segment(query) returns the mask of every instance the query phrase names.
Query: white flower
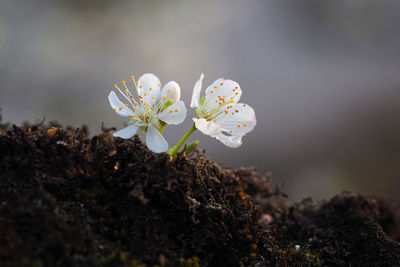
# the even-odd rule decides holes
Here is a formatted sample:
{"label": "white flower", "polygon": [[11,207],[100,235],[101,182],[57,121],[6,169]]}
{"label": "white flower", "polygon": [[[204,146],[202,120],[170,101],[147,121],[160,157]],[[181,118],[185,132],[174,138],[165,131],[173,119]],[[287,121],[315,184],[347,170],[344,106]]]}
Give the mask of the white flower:
{"label": "white flower", "polygon": [[191,107],[196,109],[197,118],[193,118],[196,128],[206,135],[209,135],[219,140],[228,147],[235,148],[239,147],[242,143],[242,137],[246,134],[253,130],[256,124],[256,118],[254,110],[246,104],[238,103],[242,93],[239,84],[234,81],[222,78],[218,79],[207,88],[205,94],[205,98],[200,99],[200,94],[202,86],[203,74],[201,74],[200,78],[195,84],[192,98]]}
{"label": "white flower", "polygon": [[117,85],[113,86],[127,99],[128,105],[121,102],[114,91],[111,91],[108,97],[111,106],[116,113],[121,116],[130,118],[130,125],[123,129],[113,134],[116,137],[120,137],[126,139],[131,138],[137,131],[140,128],[146,131],[146,143],[149,149],[157,153],[165,152],[168,148],[168,144],[157,128],[167,124],[179,124],[185,120],[187,110],[184,103],[180,99],[180,87],[176,82],[172,81],[169,82],[161,88],[160,80],[153,74],[148,73],[141,76],[136,83],[133,76],[131,76],[136,88],[138,97],[136,100],[127,87],[125,81],[121,81],[124,87],[123,92]]}

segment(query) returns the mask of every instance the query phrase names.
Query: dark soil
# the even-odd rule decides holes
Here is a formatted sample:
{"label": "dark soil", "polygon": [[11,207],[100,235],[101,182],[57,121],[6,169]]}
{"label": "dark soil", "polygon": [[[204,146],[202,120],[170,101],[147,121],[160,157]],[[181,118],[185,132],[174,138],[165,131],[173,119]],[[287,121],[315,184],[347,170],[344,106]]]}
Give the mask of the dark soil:
{"label": "dark soil", "polygon": [[181,154],[174,161],[166,154],[155,154],[149,151],[138,136],[129,141],[113,137],[106,128],[102,134],[89,138],[86,130],[64,129],[54,123],[47,126],[39,125],[26,125],[20,128],[2,124],[0,128],[0,266],[287,266],[400,266],[400,231],[398,210],[383,198],[341,194],[326,202],[316,203],[308,199],[294,205],[287,205],[279,188],[272,190],[269,178],[261,175],[256,171],[247,169],[234,170],[222,168],[199,151],[189,156]]}

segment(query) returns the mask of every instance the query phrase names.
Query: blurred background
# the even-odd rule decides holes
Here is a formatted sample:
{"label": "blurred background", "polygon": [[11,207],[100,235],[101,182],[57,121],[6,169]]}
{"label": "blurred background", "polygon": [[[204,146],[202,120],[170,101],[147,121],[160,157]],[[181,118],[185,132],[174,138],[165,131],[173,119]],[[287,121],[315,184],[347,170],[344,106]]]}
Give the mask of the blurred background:
{"label": "blurred background", "polygon": [[[112,112],[106,97],[114,84],[133,75],[137,77],[147,72],[155,73],[164,84],[170,80],[176,80],[181,86],[183,98],[189,106],[193,87],[201,72],[205,73],[204,87],[221,76],[238,81],[244,91],[241,101],[255,107],[258,123],[254,131],[244,137],[244,144],[238,149],[229,149],[216,140],[197,133],[191,139],[200,139],[201,145],[214,160],[226,166],[254,166],[264,173],[272,171],[274,183],[284,182],[284,190],[293,202],[305,197],[326,198],[344,190],[385,195],[400,198],[400,94],[400,0],[375,0],[241,1],[150,1],[66,0],[0,0],[0,105],[3,120],[19,124],[26,120],[57,120],[63,124],[76,125],[88,124],[93,135],[99,133],[102,121],[108,127],[122,127],[125,120]],[[193,110],[189,109],[187,121],[182,125],[166,127],[166,138],[173,146],[190,126]]]}

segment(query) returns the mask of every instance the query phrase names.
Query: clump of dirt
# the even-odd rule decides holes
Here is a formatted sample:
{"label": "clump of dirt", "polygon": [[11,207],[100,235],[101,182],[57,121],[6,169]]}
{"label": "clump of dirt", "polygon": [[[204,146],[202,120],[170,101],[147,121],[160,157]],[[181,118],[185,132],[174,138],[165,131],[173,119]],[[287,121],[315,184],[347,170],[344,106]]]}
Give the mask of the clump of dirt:
{"label": "clump of dirt", "polygon": [[400,265],[399,226],[398,210],[391,206],[385,199],[342,194],[325,203],[313,203],[310,199],[294,205],[288,205],[284,200],[280,187],[272,191],[270,179],[251,169],[232,170],[222,168],[198,151],[190,157],[181,153],[174,161],[166,154],[155,154],[148,150],[137,136],[130,140],[115,138],[105,128],[101,134],[89,139],[87,129],[64,129],[54,122],[48,125],[0,126],[0,266],[272,266],[292,265],[299,266],[344,265],[376,265],[387,266]]}

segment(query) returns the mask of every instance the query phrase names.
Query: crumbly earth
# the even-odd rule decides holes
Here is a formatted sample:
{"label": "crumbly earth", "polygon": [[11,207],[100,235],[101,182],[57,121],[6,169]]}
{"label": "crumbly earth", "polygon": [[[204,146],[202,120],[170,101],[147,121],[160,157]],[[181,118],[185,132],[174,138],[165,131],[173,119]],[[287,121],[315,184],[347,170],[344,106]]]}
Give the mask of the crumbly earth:
{"label": "crumbly earth", "polygon": [[400,266],[400,237],[399,212],[391,203],[383,198],[341,194],[326,202],[314,203],[310,198],[293,205],[286,204],[280,189],[272,190],[269,178],[261,175],[255,170],[247,169],[234,170],[222,168],[198,151],[192,155],[179,154],[174,161],[166,154],[155,154],[148,150],[137,136],[130,140],[115,138],[104,128],[102,134],[89,138],[86,129],[64,129],[52,122],[48,125],[26,125],[19,127],[2,124],[0,128],[0,266],[287,266]]}

